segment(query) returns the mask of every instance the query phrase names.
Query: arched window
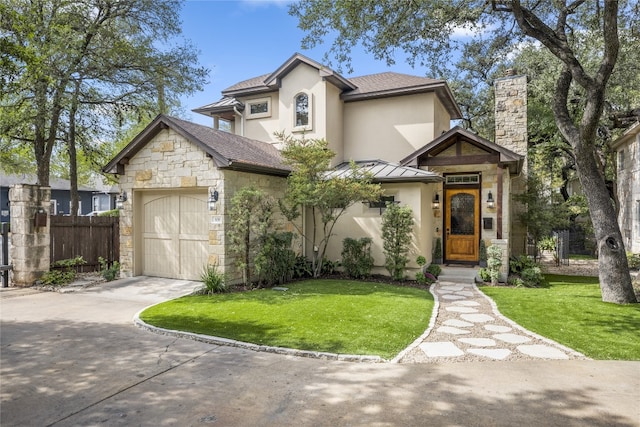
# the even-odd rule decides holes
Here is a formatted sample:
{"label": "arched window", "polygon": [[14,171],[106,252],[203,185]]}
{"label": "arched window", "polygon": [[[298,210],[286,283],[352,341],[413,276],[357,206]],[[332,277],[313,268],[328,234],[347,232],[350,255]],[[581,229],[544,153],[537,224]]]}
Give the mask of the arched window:
{"label": "arched window", "polygon": [[309,126],[309,99],[308,94],[302,93],[295,96],[295,121],[296,119],[295,125],[296,127]]}
{"label": "arched window", "polygon": [[294,131],[302,131],[311,130],[312,126],[312,110],[311,95],[305,92],[301,92],[294,96]]}

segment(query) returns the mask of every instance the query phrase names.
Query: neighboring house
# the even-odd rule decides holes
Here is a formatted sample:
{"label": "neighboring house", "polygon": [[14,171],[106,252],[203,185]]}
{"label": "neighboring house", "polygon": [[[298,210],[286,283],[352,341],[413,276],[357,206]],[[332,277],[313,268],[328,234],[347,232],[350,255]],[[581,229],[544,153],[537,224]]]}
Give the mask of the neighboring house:
{"label": "neighboring house", "polygon": [[616,152],[617,166],[617,196],[619,204],[618,222],[622,233],[626,250],[635,253],[640,253],[640,122],[637,122],[625,131],[621,137],[612,142],[612,149]]}
{"label": "neighboring house", "polygon": [[[226,273],[234,272],[234,261],[228,254],[225,237],[228,228],[227,205],[236,190],[251,183],[280,198],[284,192],[289,169],[282,164],[276,132],[327,140],[335,154],[333,174],[343,173],[352,159],[369,170],[385,191],[381,203],[355,204],[337,224],[328,251],[330,260],[339,260],[344,237],[372,237],[377,272],[384,272],[381,233],[382,201],[391,201],[412,207],[415,221],[411,260],[422,254],[430,261],[436,237],[442,240],[445,262],[478,264],[480,238],[503,246],[506,255],[525,251],[527,230],[515,226],[511,194],[524,188],[526,141],[526,76],[509,76],[496,82],[496,142],[491,142],[459,127],[450,128],[451,120],[460,119],[461,113],[446,81],[394,73],[384,73],[348,79],[312,60],[296,53],[274,72],[241,82],[223,91],[221,100],[194,110],[213,118],[213,128],[160,115],[103,169],[120,175],[120,185],[127,200],[121,215],[121,263],[125,275],[154,275],[198,280],[205,263],[218,263]],[[207,210],[207,202],[215,194],[220,198],[214,211]],[[302,245],[301,252],[310,253],[314,248]],[[308,228],[311,222],[302,217],[302,223]],[[279,218],[281,228],[287,227],[283,218]]]}
{"label": "neighboring house", "polygon": [[[114,187],[108,187],[100,185],[93,187],[92,186],[78,185],[79,203],[79,215],[86,215],[92,212],[96,212],[109,210],[115,208],[115,195],[118,190]],[[51,178],[49,185],[51,188],[51,202],[49,215],[69,215],[71,210],[70,201],[70,181],[65,179]],[[33,175],[10,175],[0,174],[0,222],[10,222],[9,201],[9,188],[16,184],[34,184],[38,179]]]}

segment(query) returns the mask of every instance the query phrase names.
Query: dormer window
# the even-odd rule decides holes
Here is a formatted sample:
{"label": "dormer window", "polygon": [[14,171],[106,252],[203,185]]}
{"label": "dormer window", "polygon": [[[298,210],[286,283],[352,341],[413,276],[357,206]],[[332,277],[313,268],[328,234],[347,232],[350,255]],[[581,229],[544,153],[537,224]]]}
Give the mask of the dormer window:
{"label": "dormer window", "polygon": [[306,131],[312,129],[311,122],[312,105],[311,100],[311,95],[303,92],[304,93],[298,93],[294,98],[295,115],[294,120],[294,131]]}
{"label": "dormer window", "polygon": [[246,102],[247,116],[248,119],[262,118],[271,116],[271,97],[266,97],[268,98],[263,98],[250,100]]}

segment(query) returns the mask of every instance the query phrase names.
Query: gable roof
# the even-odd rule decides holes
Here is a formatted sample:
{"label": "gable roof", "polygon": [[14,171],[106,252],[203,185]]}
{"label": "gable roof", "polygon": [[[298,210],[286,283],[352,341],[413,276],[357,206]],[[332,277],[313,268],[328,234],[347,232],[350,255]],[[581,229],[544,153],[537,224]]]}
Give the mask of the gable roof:
{"label": "gable roof", "polygon": [[341,98],[346,102],[353,102],[371,99],[420,93],[434,92],[445,107],[453,119],[461,118],[462,114],[448,86],[444,80],[434,79],[392,72],[386,72],[347,79],[329,68],[298,53],[296,53],[273,72],[242,81],[222,90],[223,98],[216,102],[192,110],[202,114],[208,114],[231,110],[231,99],[236,102],[235,97],[247,96],[275,91],[279,89],[281,79],[300,64],[305,64],[318,70],[320,76],[342,90]]}
{"label": "gable roof", "polygon": [[[371,173],[373,177],[373,182],[392,182],[396,183],[413,182],[439,182],[444,181],[444,178],[435,172],[397,164],[380,160],[375,160],[371,161],[361,161],[353,162],[362,170]],[[334,177],[341,178],[351,171],[351,162],[343,162],[327,173],[327,177]]]}
{"label": "gable roof", "polygon": [[163,129],[170,128],[200,148],[211,157],[218,168],[224,168],[283,176],[290,174],[290,168],[284,164],[278,150],[270,144],[229,133],[166,115],[159,115],[102,169],[107,173],[124,173],[124,165],[155,136]]}
{"label": "gable roof", "polygon": [[459,126],[456,126],[438,137],[424,146],[400,161],[400,165],[408,165],[417,166],[420,157],[433,151],[448,143],[453,139],[460,138],[468,142],[489,152],[497,154],[499,163],[504,164],[509,166],[511,173],[515,174],[520,172],[522,168],[525,156],[516,153],[504,147],[494,143],[470,131]]}
{"label": "gable roof", "polygon": [[623,133],[620,137],[610,143],[612,149],[617,151],[622,145],[630,141],[633,141],[633,139],[636,135],[640,134],[640,121],[638,121],[623,132]]}

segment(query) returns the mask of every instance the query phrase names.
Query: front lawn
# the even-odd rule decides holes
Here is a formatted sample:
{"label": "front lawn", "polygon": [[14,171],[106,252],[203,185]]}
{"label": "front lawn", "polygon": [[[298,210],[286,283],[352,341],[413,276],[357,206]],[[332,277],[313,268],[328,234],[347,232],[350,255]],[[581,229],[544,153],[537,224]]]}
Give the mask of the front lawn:
{"label": "front lawn", "polygon": [[640,360],[640,304],[620,305],[602,302],[598,278],[590,277],[547,275],[546,279],[550,286],[546,288],[515,288],[482,286],[481,290],[495,301],[501,313],[522,326],[543,336],[554,340],[595,359]]}
{"label": "front lawn", "polygon": [[268,289],[208,296],[188,296],[154,306],[144,311],[140,316],[146,323],[164,328],[191,332],[232,339],[256,344],[344,354],[377,355],[387,359],[392,358],[412,342],[426,330],[433,308],[433,297],[428,291],[384,284],[343,280],[310,280],[283,285],[289,290],[281,291]]}

